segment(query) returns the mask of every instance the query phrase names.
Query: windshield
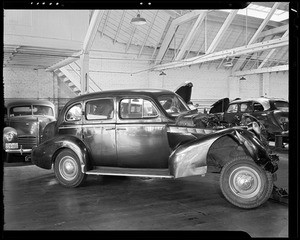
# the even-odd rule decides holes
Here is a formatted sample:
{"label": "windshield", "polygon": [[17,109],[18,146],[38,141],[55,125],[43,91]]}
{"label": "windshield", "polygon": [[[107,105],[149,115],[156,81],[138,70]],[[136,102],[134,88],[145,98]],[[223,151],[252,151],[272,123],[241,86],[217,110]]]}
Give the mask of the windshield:
{"label": "windshield", "polygon": [[289,106],[288,102],[284,101],[274,101],[274,105],[276,109],[286,112],[290,111],[289,110]]}
{"label": "windshield", "polygon": [[19,116],[28,116],[33,114],[34,115],[41,115],[54,116],[53,110],[51,107],[47,106],[36,105],[32,106],[28,105],[29,106],[18,106],[10,108],[10,113],[9,111],[10,117]]}
{"label": "windshield", "polygon": [[173,116],[177,116],[182,113],[184,113],[191,110],[189,108],[177,95],[173,94],[175,95],[167,95],[159,96],[158,99],[159,102],[164,109],[169,115]]}

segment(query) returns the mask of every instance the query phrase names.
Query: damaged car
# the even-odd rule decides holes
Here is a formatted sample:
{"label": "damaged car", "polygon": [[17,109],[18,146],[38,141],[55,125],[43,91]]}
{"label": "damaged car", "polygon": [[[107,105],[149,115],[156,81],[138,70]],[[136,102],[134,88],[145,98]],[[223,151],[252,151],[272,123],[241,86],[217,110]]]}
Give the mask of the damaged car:
{"label": "damaged car", "polygon": [[224,124],[226,123],[232,126],[235,125],[239,125],[243,114],[247,114],[252,116],[262,123],[264,125],[266,132],[266,138],[269,140],[274,140],[276,135],[283,135],[286,142],[288,141],[289,125],[289,103],[283,99],[260,97],[262,98],[244,99],[236,99],[230,102],[228,98],[221,99],[216,102],[212,106],[209,113],[218,115],[220,120]]}
{"label": "damaged car", "polygon": [[83,184],[88,175],[112,175],[159,178],[169,178],[176,179],[196,175],[203,176],[208,172],[217,170],[220,174],[220,187],[226,199],[235,206],[248,209],[258,207],[268,200],[272,192],[275,173],[278,168],[278,157],[267,151],[260,139],[260,126],[257,122],[250,124],[246,127],[237,126],[232,128],[218,129],[209,129],[196,126],[193,120],[198,115],[197,109],[191,110],[184,99],[173,91],[165,90],[115,90],[86,94],[73,98],[64,106],[56,121],[48,124],[44,130],[43,142],[32,150],[32,161],[36,166],[46,169],[53,169],[58,182],[66,187],[77,187]]}

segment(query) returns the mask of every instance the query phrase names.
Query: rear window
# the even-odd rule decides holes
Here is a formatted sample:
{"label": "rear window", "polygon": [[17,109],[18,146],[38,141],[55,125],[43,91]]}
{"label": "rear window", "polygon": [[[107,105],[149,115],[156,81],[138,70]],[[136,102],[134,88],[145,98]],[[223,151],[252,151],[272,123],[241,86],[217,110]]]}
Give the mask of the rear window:
{"label": "rear window", "polygon": [[289,106],[288,102],[282,101],[274,101],[274,105],[276,109],[287,112],[289,111]]}

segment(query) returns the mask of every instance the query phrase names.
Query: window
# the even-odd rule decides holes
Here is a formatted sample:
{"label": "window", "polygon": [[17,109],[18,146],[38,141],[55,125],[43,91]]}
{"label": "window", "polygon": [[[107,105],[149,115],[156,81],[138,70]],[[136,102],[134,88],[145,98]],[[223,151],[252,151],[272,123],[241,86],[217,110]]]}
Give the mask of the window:
{"label": "window", "polygon": [[11,117],[16,116],[21,116],[32,115],[32,111],[31,106],[19,106],[17,107],[13,107],[10,109],[10,113],[9,113]]}
{"label": "window", "polygon": [[52,108],[48,106],[34,105],[33,108],[33,115],[41,115],[46,116],[44,115],[50,116],[54,116],[53,110]]}
{"label": "window", "polygon": [[158,115],[157,111],[153,104],[149,101],[144,99],[138,98],[133,98],[129,99],[122,99],[120,103],[120,117],[126,119],[145,118],[150,118],[157,117]]}
{"label": "window", "polygon": [[77,121],[81,120],[82,113],[82,109],[81,104],[77,104],[73,106],[72,106],[69,110],[66,115],[66,121]]}
{"label": "window", "polygon": [[113,99],[99,99],[93,101],[87,102],[86,107],[86,119],[89,120],[97,120],[112,119],[113,117],[114,111],[114,103]]}
{"label": "window", "polygon": [[242,103],[240,106],[240,107],[241,110],[239,111],[244,112],[251,112],[252,109],[251,104],[252,103],[248,102],[246,103]]}
{"label": "window", "polygon": [[253,104],[253,108],[254,112],[260,111],[264,111],[264,107],[259,103],[255,102]]}
{"label": "window", "polygon": [[282,101],[274,101],[274,105],[276,109],[286,112],[290,111],[289,110],[289,106],[288,102]]}
{"label": "window", "polygon": [[237,113],[238,109],[238,105],[236,104],[233,104],[229,105],[229,106],[226,112],[229,113]]}
{"label": "window", "polygon": [[164,95],[158,97],[158,100],[163,108],[165,109],[168,114],[176,116],[182,113],[186,112],[190,110],[176,95]]}

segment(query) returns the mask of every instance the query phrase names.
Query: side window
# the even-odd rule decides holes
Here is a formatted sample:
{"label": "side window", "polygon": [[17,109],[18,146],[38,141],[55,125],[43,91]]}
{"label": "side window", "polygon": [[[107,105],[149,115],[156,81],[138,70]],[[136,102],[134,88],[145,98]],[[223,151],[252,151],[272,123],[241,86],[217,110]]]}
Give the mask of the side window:
{"label": "side window", "polygon": [[157,117],[158,115],[157,111],[153,104],[149,101],[144,99],[138,98],[130,98],[126,99],[122,99],[120,103],[120,118],[126,119],[130,119],[153,118]]}
{"label": "side window", "polygon": [[86,115],[86,119],[89,120],[95,120],[112,119],[113,117],[114,111],[114,104],[113,99],[100,99],[96,100],[90,101],[86,103],[86,110],[85,108]]}
{"label": "side window", "polygon": [[247,103],[241,103],[240,107],[240,111],[243,112],[251,112],[252,109],[251,104],[250,102],[245,102]]}
{"label": "side window", "polygon": [[70,122],[73,121],[77,121],[81,120],[82,113],[82,109],[81,104],[77,104],[73,106],[68,110],[68,111],[65,117],[66,121]]}
{"label": "side window", "polygon": [[229,105],[229,106],[226,112],[229,113],[237,113],[238,109],[238,105],[236,104],[233,104]]}
{"label": "side window", "polygon": [[259,103],[255,102],[253,104],[253,108],[254,112],[260,111],[264,111],[264,107]]}

